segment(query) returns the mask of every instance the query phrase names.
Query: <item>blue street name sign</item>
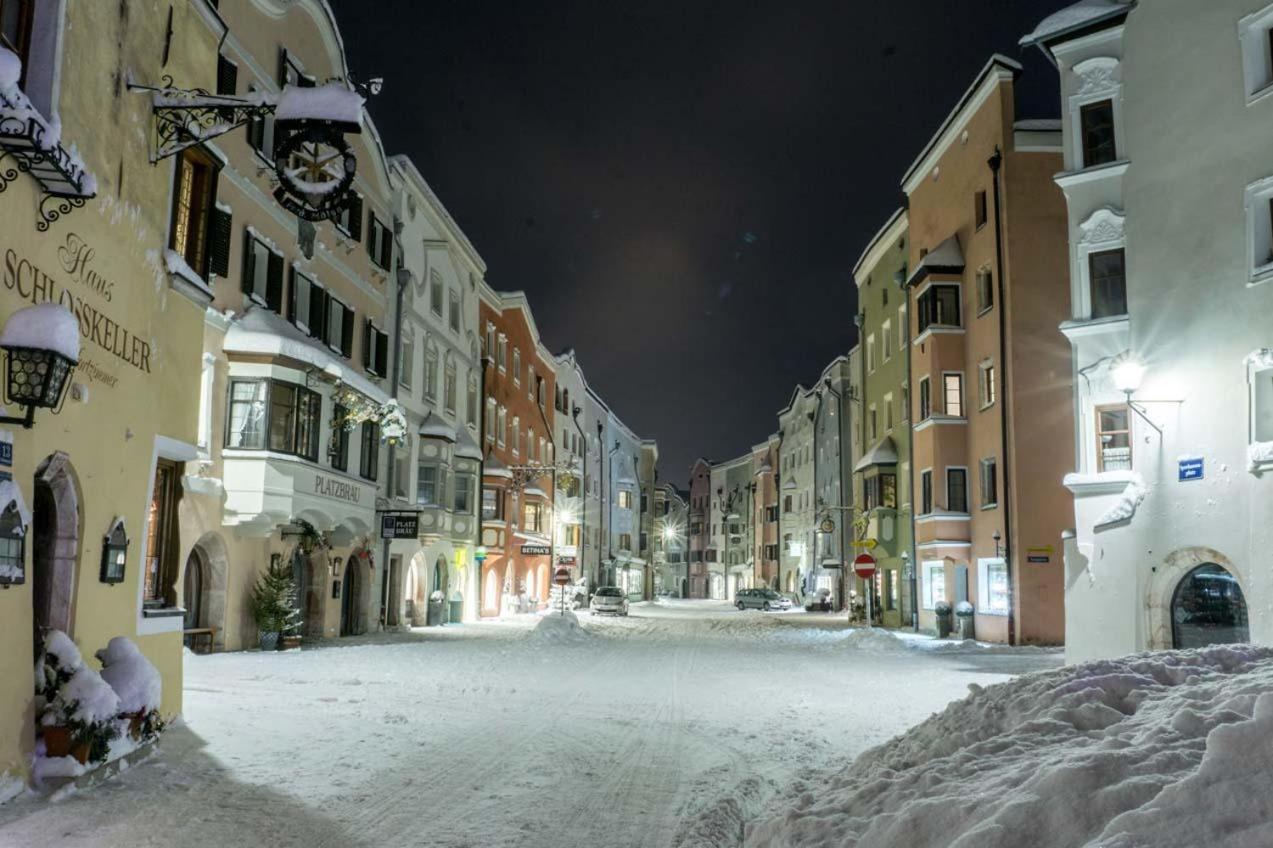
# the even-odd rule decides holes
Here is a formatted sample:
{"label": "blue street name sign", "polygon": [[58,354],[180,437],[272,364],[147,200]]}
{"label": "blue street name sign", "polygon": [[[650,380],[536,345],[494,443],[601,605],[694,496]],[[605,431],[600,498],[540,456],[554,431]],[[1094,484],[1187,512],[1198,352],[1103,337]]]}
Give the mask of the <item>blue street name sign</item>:
{"label": "blue street name sign", "polygon": [[1201,458],[1192,458],[1188,459],[1181,459],[1178,463],[1178,481],[1186,481],[1203,479],[1204,475],[1204,460]]}

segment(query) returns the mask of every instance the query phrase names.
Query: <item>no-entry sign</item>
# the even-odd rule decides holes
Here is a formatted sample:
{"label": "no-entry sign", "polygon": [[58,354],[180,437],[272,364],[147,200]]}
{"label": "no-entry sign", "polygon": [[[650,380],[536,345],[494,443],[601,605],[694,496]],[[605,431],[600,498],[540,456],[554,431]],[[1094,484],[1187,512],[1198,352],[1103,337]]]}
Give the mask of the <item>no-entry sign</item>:
{"label": "no-entry sign", "polygon": [[560,568],[560,567],[555,570],[553,580],[554,584],[561,586],[568,585],[571,581],[571,576],[569,568]]}
{"label": "no-entry sign", "polygon": [[855,558],[853,567],[856,574],[861,579],[868,580],[872,578],[876,570],[876,561],[874,557],[869,554],[864,553]]}

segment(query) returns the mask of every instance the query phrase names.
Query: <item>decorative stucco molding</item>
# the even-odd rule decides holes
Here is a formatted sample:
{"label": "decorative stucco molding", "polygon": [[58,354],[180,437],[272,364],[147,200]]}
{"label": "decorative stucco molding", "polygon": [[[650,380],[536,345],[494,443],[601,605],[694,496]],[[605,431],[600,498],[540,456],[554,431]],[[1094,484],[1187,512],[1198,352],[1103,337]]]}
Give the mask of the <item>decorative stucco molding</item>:
{"label": "decorative stucco molding", "polygon": [[1099,244],[1123,241],[1126,217],[1122,212],[1107,206],[1096,210],[1084,221],[1079,226],[1080,233],[1078,240],[1079,244]]}
{"label": "decorative stucco molding", "polygon": [[1073,96],[1084,97],[1117,90],[1121,82],[1121,64],[1118,58],[1105,56],[1089,58],[1076,64],[1072,70],[1079,79]]}

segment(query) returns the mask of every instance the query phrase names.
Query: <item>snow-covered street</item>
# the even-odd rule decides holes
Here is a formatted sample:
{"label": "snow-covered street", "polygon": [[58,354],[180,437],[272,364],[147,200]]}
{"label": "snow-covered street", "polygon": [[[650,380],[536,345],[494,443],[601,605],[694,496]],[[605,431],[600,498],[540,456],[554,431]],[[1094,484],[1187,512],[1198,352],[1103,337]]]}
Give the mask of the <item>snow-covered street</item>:
{"label": "snow-covered street", "polygon": [[742,613],[710,601],[635,605],[629,619],[583,620],[583,630],[536,627],[534,618],[343,641],[320,650],[186,656],[185,724],[165,734],[160,754],[103,785],[51,804],[27,798],[0,807],[0,845],[9,846],[337,846],[364,845],[495,846],[603,846],[736,845],[745,820],[762,812],[765,801],[805,769],[833,769],[967,694],[969,683],[992,684],[1015,674],[1061,664],[1058,652],[997,649],[934,650],[936,643],[847,629],[839,620],[821,615]]}

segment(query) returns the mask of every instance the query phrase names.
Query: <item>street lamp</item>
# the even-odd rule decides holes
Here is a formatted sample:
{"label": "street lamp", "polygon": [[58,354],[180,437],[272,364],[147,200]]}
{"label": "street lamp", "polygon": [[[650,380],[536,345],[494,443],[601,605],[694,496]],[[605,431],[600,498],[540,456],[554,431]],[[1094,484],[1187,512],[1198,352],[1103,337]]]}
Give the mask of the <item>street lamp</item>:
{"label": "street lamp", "polygon": [[60,304],[44,303],[18,310],[9,317],[0,333],[0,346],[6,353],[7,361],[5,395],[7,401],[25,407],[25,416],[0,416],[0,423],[16,424],[28,429],[32,428],[35,408],[59,409],[64,399],[70,376],[79,359],[79,325],[73,314]]}
{"label": "street lamp", "polygon": [[1125,395],[1128,408],[1157,432],[1161,438],[1163,434],[1162,428],[1147,416],[1142,404],[1151,403],[1168,403],[1181,404],[1182,400],[1158,400],[1134,399],[1133,395],[1140,389],[1146,370],[1145,365],[1128,350],[1114,359],[1110,366],[1110,374],[1115,387]]}
{"label": "street lamp", "polygon": [[996,529],[992,538],[995,544],[995,555],[996,559],[1001,558],[1001,544],[1002,536],[999,530]]}

